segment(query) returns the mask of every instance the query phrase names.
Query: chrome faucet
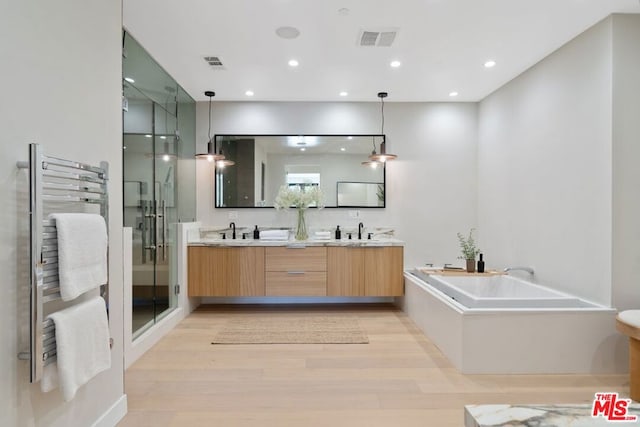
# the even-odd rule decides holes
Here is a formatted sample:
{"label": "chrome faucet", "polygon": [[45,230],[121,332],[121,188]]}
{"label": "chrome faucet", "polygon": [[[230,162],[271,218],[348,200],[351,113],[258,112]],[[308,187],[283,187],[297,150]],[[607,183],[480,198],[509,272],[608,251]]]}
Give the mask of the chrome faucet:
{"label": "chrome faucet", "polygon": [[232,233],[232,239],[236,239],[236,226],[234,222],[231,222],[229,226],[230,229],[231,227]]}
{"label": "chrome faucet", "polygon": [[358,238],[359,240],[362,239],[362,231],[364,227],[363,223],[361,221],[358,226]]}
{"label": "chrome faucet", "polygon": [[530,267],[521,266],[518,266],[514,267],[508,267],[504,269],[504,272],[507,273],[511,271],[519,270],[524,271],[530,274],[530,275],[534,275],[534,269]]}

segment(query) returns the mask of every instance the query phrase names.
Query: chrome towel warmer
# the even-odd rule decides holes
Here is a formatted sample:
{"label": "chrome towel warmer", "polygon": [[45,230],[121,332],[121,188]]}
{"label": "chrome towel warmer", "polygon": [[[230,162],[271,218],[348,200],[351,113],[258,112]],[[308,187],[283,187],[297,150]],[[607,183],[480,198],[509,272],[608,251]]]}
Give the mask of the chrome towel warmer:
{"label": "chrome towel warmer", "polygon": [[[29,162],[17,162],[18,168],[29,170],[30,259],[30,352],[20,352],[18,358],[30,361],[30,383],[41,381],[44,366],[56,360],[55,326],[52,320],[43,321],[45,304],[52,301],[61,300],[58,273],[57,235],[55,221],[47,219],[48,214],[58,212],[95,212],[97,206],[108,227],[108,162],[100,162],[100,167],[44,155],[40,144],[29,144]],[[107,284],[101,286],[100,294],[106,299]]]}

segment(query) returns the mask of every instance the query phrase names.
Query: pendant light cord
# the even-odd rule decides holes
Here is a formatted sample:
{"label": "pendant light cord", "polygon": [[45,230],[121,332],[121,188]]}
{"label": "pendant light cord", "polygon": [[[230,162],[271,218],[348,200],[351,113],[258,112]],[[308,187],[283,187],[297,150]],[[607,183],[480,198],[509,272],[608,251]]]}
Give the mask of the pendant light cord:
{"label": "pendant light cord", "polygon": [[213,97],[209,96],[209,109],[208,122],[209,126],[208,127],[208,132],[209,142],[211,142],[211,107],[212,101],[211,103],[212,98]]}
{"label": "pendant light cord", "polygon": [[381,123],[382,123],[381,130],[381,134],[384,135],[384,97],[381,97],[381,114],[382,118]]}

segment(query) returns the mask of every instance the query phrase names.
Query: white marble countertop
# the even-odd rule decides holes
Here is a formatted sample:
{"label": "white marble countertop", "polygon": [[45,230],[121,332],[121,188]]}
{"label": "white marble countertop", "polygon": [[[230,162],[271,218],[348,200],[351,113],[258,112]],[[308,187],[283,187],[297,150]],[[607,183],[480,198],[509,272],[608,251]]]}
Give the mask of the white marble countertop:
{"label": "white marble countertop", "polygon": [[[262,233],[260,239],[253,239],[253,230],[248,227],[236,227],[236,240],[231,237],[231,228],[210,226],[190,231],[188,238],[188,245],[193,246],[271,246],[275,247],[282,246],[296,247],[313,246],[369,247],[396,246],[404,246],[404,242],[393,237],[394,230],[390,227],[374,227],[362,229],[362,238],[358,240],[358,228],[352,229],[348,227],[342,227],[342,238],[338,240],[334,239],[334,230],[325,227],[309,230],[309,238],[305,240],[295,240],[290,229],[281,227],[261,227],[259,232],[273,231],[282,232],[290,238],[285,240],[265,237]],[[225,239],[221,238],[224,233]],[[351,233],[351,239],[348,238]]]}
{"label": "white marble countertop", "polygon": [[516,405],[465,405],[465,427],[495,427],[499,426],[520,427],[540,426],[545,427],[593,427],[617,425],[622,426],[640,426],[640,404],[633,403],[629,406],[627,415],[638,417],[638,421],[610,421],[604,415],[591,416],[593,404]]}
{"label": "white marble countertop", "polygon": [[238,239],[205,238],[193,239],[187,244],[190,246],[270,246],[274,247],[283,246],[294,247],[317,246],[362,247],[402,246],[404,246],[404,242],[400,240],[392,238],[356,239],[344,239],[339,240],[331,239],[320,239],[296,240],[292,239],[286,240],[248,239],[236,238]]}

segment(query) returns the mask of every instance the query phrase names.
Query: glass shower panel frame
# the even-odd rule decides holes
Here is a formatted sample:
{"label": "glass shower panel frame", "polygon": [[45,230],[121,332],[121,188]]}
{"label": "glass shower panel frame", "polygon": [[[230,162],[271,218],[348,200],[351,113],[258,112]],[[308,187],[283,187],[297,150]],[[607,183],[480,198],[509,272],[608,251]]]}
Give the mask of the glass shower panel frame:
{"label": "glass shower panel frame", "polygon": [[[195,101],[148,53],[131,35],[123,31],[123,87],[124,127],[123,138],[125,167],[134,155],[130,148],[143,146],[138,155],[144,155],[144,166],[148,171],[143,183],[124,183],[129,192],[136,192],[135,187],[145,188],[145,196],[135,196],[139,201],[133,206],[125,207],[125,226],[132,226],[137,243],[134,248],[134,270],[149,270],[148,277],[142,277],[146,281],[153,281],[152,291],[149,298],[152,302],[152,318],[139,329],[133,328],[133,340],[178,306],[177,285],[178,281],[177,272],[176,224],[180,222],[194,222],[196,217],[195,171]],[[143,112],[136,110],[136,103],[143,103],[147,106],[141,121],[136,115]],[[126,176],[132,173],[125,168],[124,181],[131,179]],[[134,286],[142,276],[138,273],[134,277]]]}
{"label": "glass shower panel frame", "polygon": [[174,252],[175,239],[170,231],[173,224],[177,223],[176,190],[177,153],[180,139],[177,124],[175,94],[172,98],[167,98],[164,105],[155,104],[154,115],[154,167],[157,190],[155,194],[156,224],[155,230],[156,252],[156,274],[154,315],[157,320],[177,306],[177,300],[174,289],[172,289],[172,272],[177,266],[169,254]]}
{"label": "glass shower panel frame", "polygon": [[124,94],[128,101],[128,110],[122,115],[126,130],[123,134],[123,165],[124,225],[132,228],[133,242],[132,253],[133,257],[132,284],[132,331],[140,333],[155,324],[155,305],[154,290],[156,281],[155,252],[152,235],[154,228],[154,215],[153,202],[156,197],[155,176],[153,152],[154,102],[129,84],[123,82]]}

